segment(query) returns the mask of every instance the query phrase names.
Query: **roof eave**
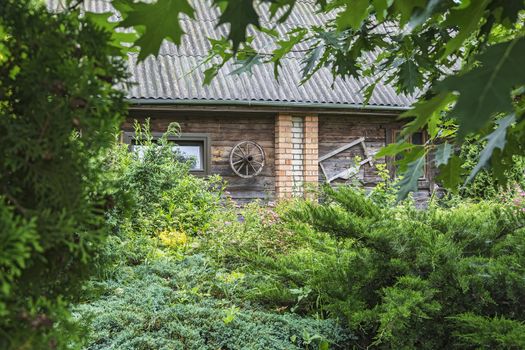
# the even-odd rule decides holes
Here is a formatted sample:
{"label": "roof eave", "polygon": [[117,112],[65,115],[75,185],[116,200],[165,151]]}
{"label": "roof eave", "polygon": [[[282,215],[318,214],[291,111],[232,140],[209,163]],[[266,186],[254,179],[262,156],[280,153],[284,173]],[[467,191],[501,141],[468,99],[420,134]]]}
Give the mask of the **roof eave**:
{"label": "roof eave", "polygon": [[134,106],[177,106],[181,107],[186,106],[194,108],[199,106],[206,107],[257,107],[268,108],[273,110],[278,108],[304,110],[313,111],[311,110],[331,112],[336,111],[347,112],[361,112],[368,113],[379,112],[393,114],[398,114],[411,109],[407,106],[367,105],[359,105],[332,103],[315,103],[305,102],[283,101],[257,101],[225,100],[193,99],[189,100],[183,99],[179,100],[169,99],[141,98],[131,98],[127,101]]}

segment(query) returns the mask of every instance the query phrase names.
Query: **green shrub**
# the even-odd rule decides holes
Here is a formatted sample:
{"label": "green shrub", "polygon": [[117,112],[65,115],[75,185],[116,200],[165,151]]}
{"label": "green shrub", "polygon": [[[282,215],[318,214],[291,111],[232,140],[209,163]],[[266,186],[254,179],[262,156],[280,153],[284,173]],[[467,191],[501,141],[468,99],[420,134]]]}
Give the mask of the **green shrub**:
{"label": "green shrub", "polygon": [[516,350],[525,348],[525,324],[521,322],[510,320],[500,316],[491,318],[465,313],[467,314],[461,314],[453,318],[456,323],[457,329],[454,333],[460,345],[464,349],[477,349],[481,348],[492,349],[514,349]]}
{"label": "green shrub", "polygon": [[142,158],[123,149],[117,158],[122,170],[117,180],[116,205],[108,217],[116,231],[101,251],[100,275],[85,288],[85,301],[76,307],[77,322],[89,325],[88,349],[152,349],[173,348],[218,349],[375,348],[415,349],[468,348],[520,348],[523,343],[525,288],[525,218],[521,201],[464,203],[442,207],[434,201],[426,211],[418,210],[409,202],[394,206],[388,191],[379,190],[368,194],[350,187],[324,190],[322,203],[302,200],[283,202],[273,209],[253,202],[240,209],[222,202],[220,181],[207,181],[189,176],[187,164],[177,162],[171,149],[161,142],[159,146],[150,144]]}
{"label": "green shrub", "polygon": [[[491,344],[502,349],[519,343],[518,335],[525,317],[522,305],[525,301],[525,239],[524,218],[520,208],[492,202],[464,203],[452,208],[442,208],[435,204],[425,211],[417,210],[408,203],[395,207],[375,204],[362,193],[343,187],[324,194],[324,203],[296,201],[277,207],[278,219],[268,226],[264,225],[267,209],[253,205],[241,211],[242,219],[226,225],[216,225],[198,249],[224,266],[244,274],[244,288],[237,288],[236,298],[265,309],[282,310],[306,317],[316,317],[341,320],[358,338],[352,346],[362,347],[422,349],[479,347]],[[503,340],[488,341],[481,333],[476,343],[475,332],[485,332],[482,328],[460,326],[458,317],[467,313],[488,320],[504,317],[507,321]]]}
{"label": "green shrub", "polygon": [[[525,314],[522,304],[525,300],[525,267],[523,259],[523,251],[525,243],[522,214],[513,208],[494,203],[463,204],[458,207],[446,210],[435,206],[426,211],[417,211],[407,205],[388,210],[370,210],[367,202],[357,210],[345,203],[356,194],[348,193],[353,189],[341,188],[337,196],[331,195],[337,205],[350,210],[352,220],[361,222],[362,231],[350,229],[344,235],[339,228],[330,233],[338,237],[345,236],[358,241],[350,248],[358,257],[359,265],[353,260],[346,273],[354,289],[353,293],[347,292],[341,300],[334,299],[329,290],[323,290],[323,285],[312,285],[313,278],[304,278],[312,290],[319,290],[333,316],[343,310],[351,329],[363,331],[359,334],[361,343],[394,348],[436,348],[463,347],[468,339],[454,336],[458,324],[451,319],[467,312],[483,318],[506,317],[517,325],[525,320]],[[309,205],[305,217],[314,229],[325,231],[329,223],[346,221],[350,214],[334,211],[327,215],[325,205]],[[324,220],[320,221],[312,212],[320,212]],[[330,274],[338,270],[344,271],[344,265],[330,270]],[[357,274],[355,268],[364,269],[367,273]],[[355,311],[355,304],[362,306],[362,310]]]}
{"label": "green shrub", "polygon": [[219,176],[211,176],[205,179],[189,175],[190,164],[181,160],[180,154],[175,151],[167,140],[167,136],[174,133],[178,133],[178,125],[172,124],[161,139],[156,144],[152,141],[149,131],[149,122],[142,126],[136,124],[137,143],[143,147],[141,152],[128,152],[128,147],[124,145],[116,146],[109,165],[121,175],[115,180],[115,207],[109,214],[109,220],[117,230],[139,231],[154,235],[164,230],[177,230],[192,235],[206,232],[210,221],[221,205],[224,184]]}
{"label": "green shrub", "polygon": [[33,251],[42,251],[38,243],[38,234],[37,234],[34,220],[28,221],[21,217],[15,214],[13,209],[7,205],[4,199],[0,197],[0,245],[2,248],[2,253],[0,256],[0,269],[2,273],[0,276],[0,317],[4,317],[9,313],[4,299],[10,295],[13,285],[16,280],[22,273],[26,265],[26,261],[29,260]]}
{"label": "green shrub", "polygon": [[[459,191],[461,198],[466,199],[482,200],[493,199],[501,199],[508,195],[508,192],[512,193],[516,187],[525,187],[525,158],[514,156],[513,163],[504,174],[495,174],[491,169],[482,169],[476,176],[473,181],[461,187]],[[462,169],[465,174],[470,173],[478,163],[480,154],[485,146],[486,141],[481,142],[477,139],[470,138],[462,146],[460,150],[460,156],[463,162]],[[498,185],[495,176],[505,177],[506,186]]]}
{"label": "green shrub", "polygon": [[[251,203],[240,211],[221,200],[222,182],[218,178],[202,179],[188,175],[188,164],[179,162],[171,147],[161,139],[158,145],[148,141],[147,124],[144,139],[145,150],[141,155],[130,153],[123,147],[116,148],[107,165],[116,170],[111,172],[120,174],[115,180],[115,206],[107,216],[116,234],[109,237],[97,261],[98,276],[84,287],[84,299],[74,310],[78,323],[88,326],[87,349],[291,349],[346,348],[351,338],[350,333],[341,327],[338,320],[306,316],[273,307],[283,305],[275,302],[263,303],[257,291],[263,283],[260,274],[244,273],[242,267],[251,261],[247,255],[256,250],[257,256],[276,257],[295,248],[298,243],[311,238],[296,235],[291,226],[283,230],[279,212]],[[257,240],[251,239],[253,232],[264,232]],[[232,257],[232,245],[237,248],[238,255]],[[291,299],[296,300],[298,291],[291,291]],[[184,230],[188,235],[173,234]]]}
{"label": "green shrub", "polygon": [[[97,298],[77,307],[78,322],[90,323],[87,349],[211,349],[317,349],[322,344],[330,345],[334,350],[345,345],[350,336],[333,320],[320,320],[259,310],[242,301],[237,304],[228,299],[220,286],[225,280],[223,271],[202,255],[190,255],[181,260],[157,259],[153,264],[122,268],[110,279],[92,284],[90,294],[97,293]],[[234,282],[230,280],[226,290],[231,289]]]}

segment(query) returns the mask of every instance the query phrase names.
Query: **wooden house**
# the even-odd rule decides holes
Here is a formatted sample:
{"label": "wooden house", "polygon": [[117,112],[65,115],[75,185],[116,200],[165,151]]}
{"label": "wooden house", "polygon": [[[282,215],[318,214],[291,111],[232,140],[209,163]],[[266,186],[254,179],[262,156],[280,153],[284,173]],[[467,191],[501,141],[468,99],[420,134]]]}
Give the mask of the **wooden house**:
{"label": "wooden house", "polygon": [[[239,201],[258,199],[269,200],[303,195],[305,187],[323,182],[334,184],[359,181],[364,187],[373,187],[379,180],[376,164],[388,161],[372,157],[380,148],[394,141],[401,127],[397,117],[411,105],[412,99],[399,94],[390,86],[378,85],[373,95],[365,106],[361,88],[366,84],[351,78],[334,80],[329,69],[321,69],[306,83],[300,85],[302,52],[292,53],[283,58],[278,81],[274,76],[272,65],[255,66],[252,74],[230,75],[236,67],[229,62],[209,85],[203,86],[203,68],[199,66],[207,55],[210,45],[207,38],[218,38],[227,34],[224,27],[216,27],[218,13],[205,1],[195,0],[196,20],[181,19],[186,34],[179,47],[165,41],[157,58],[151,57],[137,65],[137,55],[130,54],[129,59],[132,85],[127,92],[131,106],[128,120],[123,126],[124,140],[133,141],[133,120],[143,121],[149,117],[153,133],[163,133],[171,122],[179,122],[183,134],[173,140],[183,152],[196,160],[192,173],[202,176],[219,173],[228,183],[228,190],[233,198]],[[322,25],[326,20],[325,15],[317,15],[310,1],[298,1],[288,21],[276,28],[284,34],[293,25],[305,26]],[[422,202],[428,195],[432,181],[430,171],[426,171],[426,175],[420,181],[420,190],[415,196]],[[92,0],[85,3],[91,11],[104,12],[110,10],[106,1]],[[271,39],[253,32],[255,47],[272,47]],[[423,143],[425,134],[412,135],[414,143]]]}

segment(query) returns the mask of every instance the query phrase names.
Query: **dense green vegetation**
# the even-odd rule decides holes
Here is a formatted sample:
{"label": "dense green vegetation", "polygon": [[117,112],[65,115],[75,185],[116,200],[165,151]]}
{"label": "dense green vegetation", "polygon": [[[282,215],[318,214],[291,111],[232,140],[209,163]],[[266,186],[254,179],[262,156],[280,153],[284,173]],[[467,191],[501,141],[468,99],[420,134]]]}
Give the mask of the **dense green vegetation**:
{"label": "dense green vegetation", "polygon": [[123,93],[115,88],[126,76],[123,60],[113,56],[117,52],[109,47],[110,34],[96,27],[75,13],[52,15],[32,1],[4,0],[0,2],[0,292],[0,349],[32,349],[53,347],[57,339],[74,338],[78,335],[71,330],[65,331],[69,322],[67,303],[76,296],[83,277],[89,269],[89,259],[100,246],[108,232],[104,218],[104,210],[110,204],[111,182],[102,166],[103,157],[113,143],[124,113]]}
{"label": "dense green vegetation", "polygon": [[321,203],[299,200],[282,203],[274,208],[252,204],[240,209],[223,197],[220,179],[209,181],[187,175],[188,164],[174,162],[170,146],[151,146],[141,157],[120,147],[112,153],[111,163],[120,169],[115,198],[119,198],[107,217],[114,231],[97,260],[98,275],[85,285],[82,301],[73,308],[78,323],[88,326],[86,349],[291,349],[404,348],[409,349],[480,348],[522,349],[525,345],[525,278],[525,217],[522,200],[505,203],[493,201],[450,203],[448,209],[433,202],[427,211],[417,210],[408,202],[395,206],[395,194],[387,182],[368,195],[355,188],[325,189],[321,194]]}
{"label": "dense green vegetation", "polygon": [[[458,80],[457,72],[439,89],[430,92],[411,114],[415,118],[404,134],[424,126],[432,127],[433,141],[420,148],[400,142],[385,152],[409,151],[404,160],[409,173],[405,185],[417,177],[420,160],[424,153],[432,152],[451,184],[457,184],[463,175],[475,174],[491,159],[496,166],[462,190],[462,196],[432,203],[427,211],[418,211],[408,202],[396,204],[396,190],[388,179],[368,195],[352,187],[319,192],[321,203],[299,200],[281,203],[273,209],[254,203],[241,209],[225,198],[221,178],[195,178],[188,174],[189,164],[180,163],[163,139],[154,147],[145,129],[138,133],[147,150],[140,156],[114,144],[125,107],[120,89],[126,75],[120,49],[124,38],[136,38],[134,33],[110,33],[104,16],[80,16],[74,5],[62,14],[49,14],[38,1],[5,0],[0,2],[0,303],[0,349],[213,349],[482,348],[525,349],[525,238],[523,193],[501,189],[491,176],[512,184],[523,181],[519,156],[523,146],[523,71],[512,69],[512,56],[523,53],[522,1],[512,8],[500,1],[443,2],[429,9],[423,2],[373,1],[370,6],[348,7],[346,1],[332,5],[349,9],[336,18],[354,18],[315,33],[336,35],[341,40],[358,37],[348,45],[323,46],[337,67],[367,50],[371,21],[354,13],[384,15],[384,20],[399,19],[401,26],[412,23],[414,30],[390,43],[387,60],[405,58],[396,74],[407,71],[424,76],[412,88],[434,81],[436,64],[421,64],[421,54],[439,55],[442,48],[467,59],[463,74],[490,73],[494,80],[474,87],[489,86],[504,103],[482,113],[484,120],[473,122],[465,103],[476,91],[465,94],[468,79]],[[150,35],[144,26],[159,24],[157,17],[144,24],[139,13],[155,5],[125,6],[127,1],[114,1],[123,10],[124,26],[137,26],[139,35]],[[461,150],[453,148],[456,122],[477,134]],[[221,45],[226,56],[252,62],[259,54],[247,45],[236,53]],[[234,47],[243,41],[247,22],[233,22]],[[232,3],[252,8],[252,2],[228,1],[221,22],[230,22]],[[305,56],[323,66],[325,57],[315,44]],[[172,16],[172,11],[156,11],[174,0],[159,0],[152,15]],[[512,71],[512,79],[502,83],[497,67]],[[451,119],[439,113],[458,100]],[[449,29],[461,36],[447,48]],[[191,8],[178,8],[184,1],[176,1],[176,13],[192,14]],[[480,10],[472,22],[465,15],[476,5]],[[494,50],[506,49],[503,61],[494,59]],[[273,8],[293,5],[294,1],[274,2]],[[282,54],[293,47],[281,40]],[[175,22],[173,38],[183,35]],[[304,33],[298,42],[316,38]],[[151,42],[160,44],[161,30]],[[436,35],[439,40],[415,40]],[[252,10],[244,19],[254,20]],[[496,112],[512,112],[504,118]],[[383,41],[374,36],[373,46]]]}

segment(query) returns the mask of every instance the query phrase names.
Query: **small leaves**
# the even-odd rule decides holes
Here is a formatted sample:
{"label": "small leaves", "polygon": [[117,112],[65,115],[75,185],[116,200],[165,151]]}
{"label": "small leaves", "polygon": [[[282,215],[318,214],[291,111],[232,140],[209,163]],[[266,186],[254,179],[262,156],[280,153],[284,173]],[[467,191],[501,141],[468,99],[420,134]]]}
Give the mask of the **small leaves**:
{"label": "small leaves", "polygon": [[407,27],[411,32],[415,28],[422,24],[432,16],[439,8],[443,1],[439,0],[429,0],[423,10],[419,10],[414,13],[410,19]]}
{"label": "small leaves", "polygon": [[235,75],[239,75],[244,73],[248,73],[251,74],[254,67],[262,63],[261,58],[263,57],[258,54],[252,54],[254,55],[249,55],[244,59],[238,60],[234,63],[239,66],[239,67],[234,70],[230,72],[230,74]]}
{"label": "small leaves", "polygon": [[438,168],[440,165],[444,165],[448,163],[448,161],[452,154],[452,146],[448,142],[444,142],[437,147],[435,154],[435,164]]}
{"label": "small leaves", "polygon": [[457,191],[460,183],[461,183],[462,169],[461,167],[462,161],[459,157],[455,155],[450,158],[446,164],[439,167],[439,173],[437,178],[441,183],[444,186],[453,192]]}
{"label": "small leaves", "polygon": [[427,124],[428,124],[430,119],[439,118],[440,114],[455,98],[451,93],[443,92],[427,100],[422,100],[417,102],[412,109],[406,112],[401,115],[402,118],[416,118],[408,123],[403,130],[403,135],[407,135],[420,130]]}
{"label": "small leaves", "polygon": [[386,156],[393,156],[397,154],[410,149],[414,147],[414,145],[410,143],[406,142],[403,142],[399,143],[393,143],[386,146],[381,149],[377,152],[375,156],[376,158],[380,158]]}
{"label": "small leaves", "polygon": [[420,72],[416,63],[411,59],[407,59],[400,65],[399,70],[399,81],[401,86],[401,90],[410,94],[414,93],[418,87],[420,87],[423,80],[423,76]]}
{"label": "small leaves", "polygon": [[399,187],[397,199],[400,201],[406,198],[410,192],[417,191],[418,180],[423,176],[424,172],[424,166],[426,161],[426,157],[424,155],[419,158],[409,163],[406,171],[401,179],[398,184]]}
{"label": "small leaves", "polygon": [[376,16],[378,20],[378,21],[382,21],[386,18],[388,11],[389,7],[393,4],[393,0],[372,0],[372,3],[375,10]]}
{"label": "small leaves", "polygon": [[287,54],[304,38],[307,33],[307,30],[302,28],[298,30],[294,30],[289,33],[289,38],[286,40],[278,40],[276,43],[279,47],[273,51],[272,56],[272,62],[274,62],[274,75],[277,80],[278,76],[278,69],[280,66],[280,62],[283,57]]}
{"label": "small leaves", "polygon": [[[295,5],[295,0],[273,0],[272,2],[271,0],[270,11],[270,15],[272,19],[276,19],[277,24],[278,23],[283,23],[286,21],[293,10]],[[277,14],[280,9],[284,9],[285,8],[287,9],[279,16],[277,16]]]}
{"label": "small leaves", "polygon": [[346,5],[345,11],[339,14],[336,20],[338,30],[344,30],[350,28],[355,30],[359,29],[364,19],[368,16],[369,10],[369,0],[350,0]]}
{"label": "small leaves", "polygon": [[90,20],[96,25],[107,30],[107,31],[111,32],[111,45],[116,49],[114,53],[123,55],[129,52],[138,51],[131,45],[138,39],[138,34],[135,32],[125,32],[116,30],[119,24],[118,22],[110,22],[109,19],[114,14],[110,12],[102,13],[97,13],[87,12],[86,17]]}
{"label": "small leaves", "polygon": [[403,0],[399,1],[394,1],[394,6],[396,10],[396,13],[400,15],[400,19],[399,20],[401,28],[409,21],[416,9],[421,9],[425,8],[426,4],[426,0],[411,0],[409,1]]}
{"label": "small leaves", "polygon": [[233,54],[231,51],[231,47],[229,42],[226,38],[216,39],[208,38],[209,42],[211,46],[210,52],[208,57],[203,61],[203,64],[211,63],[215,56],[221,60],[217,63],[212,63],[211,67],[207,68],[204,72],[204,76],[203,85],[209,85],[213,79],[218,73],[221,68],[226,64],[226,62],[233,58]]}
{"label": "small leaves", "polygon": [[[253,0],[228,0],[223,11],[222,12],[219,19],[218,26],[228,23],[230,24],[230,28],[228,37],[232,42],[234,52],[238,49],[240,44],[246,40],[246,33],[247,27],[251,24],[258,28],[260,27],[259,22],[259,17],[253,6]],[[216,5],[224,4],[224,2],[219,0],[215,0]]]}
{"label": "small leaves", "polygon": [[489,1],[487,0],[476,0],[478,1],[469,2],[467,6],[463,5],[458,9],[452,10],[445,23],[452,26],[456,26],[459,28],[455,37],[446,44],[445,51],[441,57],[444,58],[458,50],[469,36],[478,29],[485,9]]}
{"label": "small leaves", "polygon": [[207,85],[211,84],[211,83],[218,73],[220,69],[222,66],[217,64],[213,64],[212,66],[208,68],[203,72],[204,74],[204,76],[203,85]]}
{"label": "small leaves", "polygon": [[301,62],[302,64],[301,74],[302,78],[301,83],[302,84],[312,76],[321,66],[324,61],[321,55],[323,51],[323,45],[318,45],[307,53]]}

